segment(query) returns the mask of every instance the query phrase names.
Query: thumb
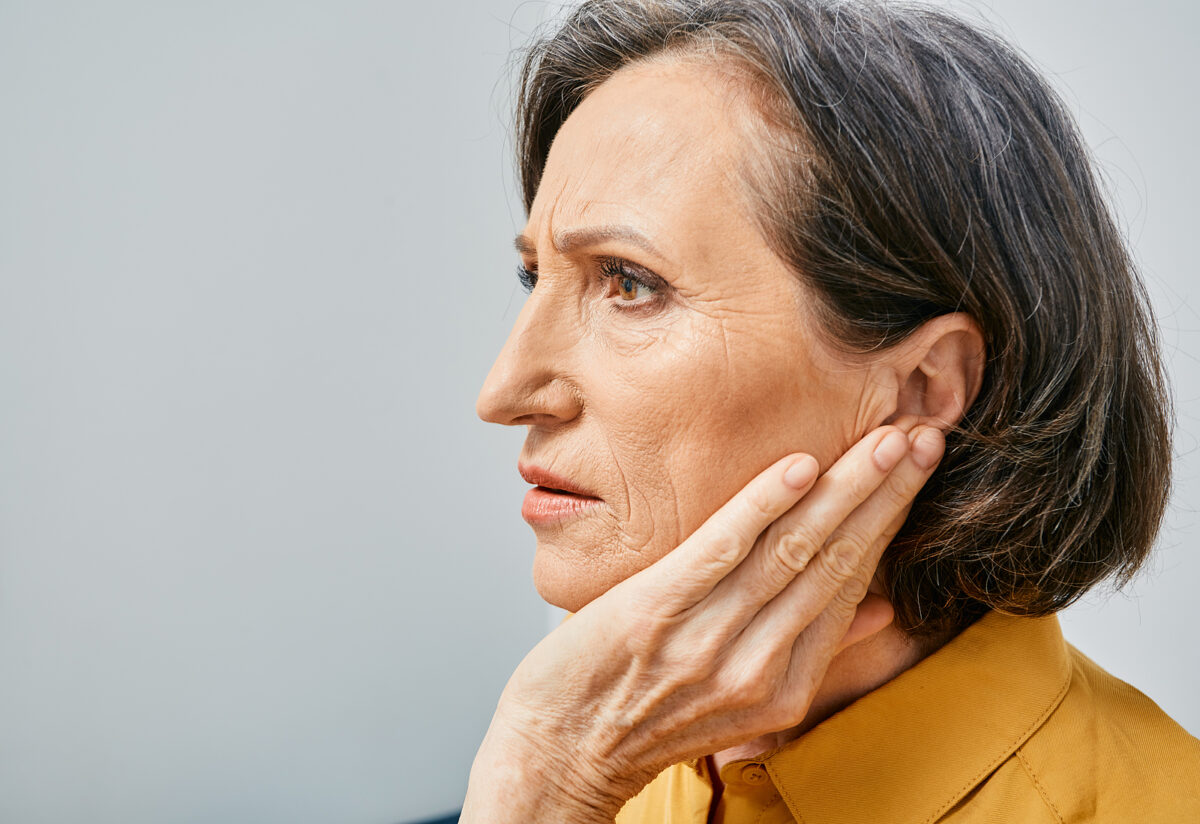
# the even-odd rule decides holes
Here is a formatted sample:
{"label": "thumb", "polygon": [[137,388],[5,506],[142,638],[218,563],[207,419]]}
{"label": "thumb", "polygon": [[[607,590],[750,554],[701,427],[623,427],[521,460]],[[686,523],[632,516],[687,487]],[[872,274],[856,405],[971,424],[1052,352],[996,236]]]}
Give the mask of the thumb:
{"label": "thumb", "polygon": [[869,591],[858,605],[851,623],[838,646],[837,653],[881,631],[893,622],[895,615],[894,608],[888,599],[881,595]]}

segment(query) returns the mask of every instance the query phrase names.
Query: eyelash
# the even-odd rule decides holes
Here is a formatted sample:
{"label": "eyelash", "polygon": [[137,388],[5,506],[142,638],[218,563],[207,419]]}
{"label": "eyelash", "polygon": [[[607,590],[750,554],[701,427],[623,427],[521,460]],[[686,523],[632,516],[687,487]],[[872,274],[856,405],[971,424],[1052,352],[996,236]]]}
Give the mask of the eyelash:
{"label": "eyelash", "polygon": [[[659,278],[645,273],[639,274],[619,258],[607,257],[602,259],[600,279],[605,282],[618,278],[631,280],[651,293],[651,298],[638,302],[622,301],[630,307],[619,311],[630,311],[637,308],[643,308],[653,302],[663,293],[665,284]],[[527,268],[520,262],[517,267],[517,277],[525,293],[531,293],[536,285],[538,278],[538,272]]]}
{"label": "eyelash", "polygon": [[531,293],[537,281],[537,272],[529,270],[522,264],[518,263],[517,268],[517,277],[522,287],[527,294]]}

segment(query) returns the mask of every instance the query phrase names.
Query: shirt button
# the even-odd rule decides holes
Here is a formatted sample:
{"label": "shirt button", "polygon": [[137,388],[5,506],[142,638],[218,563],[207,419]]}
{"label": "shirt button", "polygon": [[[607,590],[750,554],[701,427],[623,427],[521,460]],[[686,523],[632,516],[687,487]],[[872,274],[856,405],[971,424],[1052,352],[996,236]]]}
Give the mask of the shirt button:
{"label": "shirt button", "polygon": [[762,764],[753,763],[743,767],[741,773],[741,778],[746,784],[753,785],[760,785],[764,783],[768,780],[768,775]]}

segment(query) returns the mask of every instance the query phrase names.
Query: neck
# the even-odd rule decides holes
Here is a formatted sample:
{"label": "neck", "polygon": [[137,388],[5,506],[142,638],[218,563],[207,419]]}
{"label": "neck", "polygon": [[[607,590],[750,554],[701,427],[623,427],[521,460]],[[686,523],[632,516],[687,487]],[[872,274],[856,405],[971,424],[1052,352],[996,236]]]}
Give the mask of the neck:
{"label": "neck", "polygon": [[902,673],[936,650],[940,644],[916,642],[890,624],[882,630],[845,649],[833,658],[804,720],[798,726],[762,736],[711,755],[713,782],[719,782],[718,774],[723,765],[733,760],[753,758],[796,739],[838,711]]}

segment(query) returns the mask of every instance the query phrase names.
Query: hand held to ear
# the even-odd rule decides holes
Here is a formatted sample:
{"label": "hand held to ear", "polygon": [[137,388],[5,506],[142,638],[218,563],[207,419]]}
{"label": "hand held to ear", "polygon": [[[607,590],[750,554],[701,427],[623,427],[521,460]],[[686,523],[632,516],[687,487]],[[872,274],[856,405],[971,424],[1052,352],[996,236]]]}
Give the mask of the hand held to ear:
{"label": "hand held to ear", "polygon": [[920,426],[908,433],[888,425],[866,435],[822,475],[813,457],[795,453],[766,468],[671,553],[593,600],[543,639],[523,660],[508,683],[474,762],[461,820],[465,824],[499,824],[503,822],[611,822],[622,805],[665,768],[802,722],[832,659],[840,650],[887,625],[892,619],[890,603],[866,592],[880,556],[902,524],[914,498],[942,456],[944,438],[936,428]]}

